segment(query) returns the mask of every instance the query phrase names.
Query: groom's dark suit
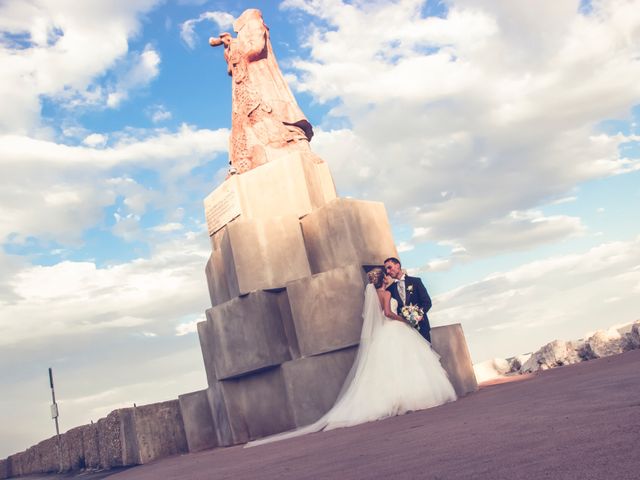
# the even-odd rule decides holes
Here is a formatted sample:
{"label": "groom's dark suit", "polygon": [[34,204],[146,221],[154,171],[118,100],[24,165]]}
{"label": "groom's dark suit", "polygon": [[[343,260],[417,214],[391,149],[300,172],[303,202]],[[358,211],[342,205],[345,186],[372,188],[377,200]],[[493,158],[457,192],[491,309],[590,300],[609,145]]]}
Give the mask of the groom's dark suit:
{"label": "groom's dark suit", "polygon": [[424,312],[424,318],[419,324],[419,332],[426,340],[431,341],[430,334],[430,326],[427,314],[432,305],[431,299],[421,279],[417,277],[413,277],[405,275],[404,280],[405,282],[406,302],[403,302],[398,291],[398,282],[394,282],[388,289],[392,297],[396,299],[398,303],[398,314],[401,315],[400,310],[405,304],[411,304],[416,305],[422,308]]}

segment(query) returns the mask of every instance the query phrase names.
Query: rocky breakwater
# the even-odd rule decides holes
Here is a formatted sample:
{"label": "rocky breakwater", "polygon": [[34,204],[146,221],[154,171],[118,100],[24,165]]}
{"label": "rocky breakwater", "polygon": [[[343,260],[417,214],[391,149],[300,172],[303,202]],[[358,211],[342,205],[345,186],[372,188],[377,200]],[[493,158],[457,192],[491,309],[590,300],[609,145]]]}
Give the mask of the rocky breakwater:
{"label": "rocky breakwater", "polygon": [[561,340],[555,340],[543,346],[533,353],[521,355],[506,359],[497,358],[474,365],[478,381],[482,382],[501,377],[535,372],[618,354],[632,350],[640,349],[640,319],[636,322],[619,327],[613,327],[607,330],[599,330],[591,334],[585,339],[565,341]]}

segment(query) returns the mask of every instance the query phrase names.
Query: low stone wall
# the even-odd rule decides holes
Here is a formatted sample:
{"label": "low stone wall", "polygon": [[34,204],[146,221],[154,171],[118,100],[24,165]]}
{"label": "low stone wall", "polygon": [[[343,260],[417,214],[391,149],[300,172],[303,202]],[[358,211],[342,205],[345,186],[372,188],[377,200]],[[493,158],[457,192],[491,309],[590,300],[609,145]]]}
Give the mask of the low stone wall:
{"label": "low stone wall", "polygon": [[135,432],[139,463],[143,464],[153,460],[189,451],[185,431],[184,424],[178,400],[163,402],[135,408],[133,417],[135,424],[134,428]]}
{"label": "low stone wall", "polygon": [[0,480],[32,474],[75,471],[85,469],[104,469],[141,464],[171,455],[188,452],[188,448],[183,421],[178,400],[172,400],[138,407],[115,410],[95,423],[74,428],[60,435],[59,444],[56,435],[21,452],[0,460]]}
{"label": "low stone wall", "polygon": [[10,460],[9,458],[5,459],[0,460],[0,479],[5,479],[9,478]]}

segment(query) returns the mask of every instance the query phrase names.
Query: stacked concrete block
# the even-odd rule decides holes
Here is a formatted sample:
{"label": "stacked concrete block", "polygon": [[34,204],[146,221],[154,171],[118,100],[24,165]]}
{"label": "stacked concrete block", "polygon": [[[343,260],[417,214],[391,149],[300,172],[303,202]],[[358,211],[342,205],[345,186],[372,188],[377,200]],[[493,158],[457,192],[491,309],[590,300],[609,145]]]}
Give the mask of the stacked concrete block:
{"label": "stacked concrete block", "polygon": [[310,357],[296,359],[282,364],[281,368],[288,400],[295,427],[301,427],[313,423],[329,410],[334,403],[357,354],[357,346]]}
{"label": "stacked concrete block", "polygon": [[202,321],[197,324],[197,329],[205,370],[207,382],[207,385],[213,385],[217,380],[214,364],[213,337],[210,324],[208,321]]}
{"label": "stacked concrete block", "polygon": [[217,446],[217,438],[211,410],[209,404],[206,390],[202,390],[185,394],[179,396],[179,405],[182,416],[187,443],[189,452],[196,452],[212,448]]}
{"label": "stacked concrete block", "polygon": [[217,214],[221,211],[218,190],[225,189],[225,216],[231,207],[235,211],[227,217],[234,218],[236,213],[243,219],[269,219],[275,216],[293,215],[298,219],[336,197],[335,189],[327,165],[317,164],[305,155],[296,154],[271,162],[241,175],[232,176],[221,186],[204,200],[205,213],[209,229],[209,234],[213,235],[219,227]]}
{"label": "stacked concrete block", "polygon": [[287,287],[287,291],[297,343],[301,356],[310,356],[340,349],[358,344],[362,322],[363,293],[365,285],[364,271],[360,265],[348,265],[292,282]]}
{"label": "stacked concrete block", "polygon": [[216,425],[217,441],[220,446],[227,446],[240,443],[294,428],[294,422],[289,408],[284,381],[280,367],[276,367],[260,372],[234,379],[222,380],[209,387],[208,394]]}
{"label": "stacked concrete block", "polygon": [[224,272],[224,265],[222,255],[222,251],[219,247],[213,249],[205,269],[205,273],[212,307],[231,299],[231,297]]}
{"label": "stacked concrete block", "polygon": [[284,287],[287,282],[310,275],[310,270],[301,229],[297,217],[289,215],[276,217],[269,219],[246,220],[238,219],[224,228],[225,232],[221,241],[221,253],[224,265],[224,273],[231,298],[258,290]]}
{"label": "stacked concrete block", "polygon": [[311,269],[313,273],[323,272],[349,264],[356,263],[362,265],[381,265],[388,256],[397,256],[396,249],[384,205],[378,202],[371,202],[348,199],[336,199],[312,212],[301,220],[305,243]]}
{"label": "stacked concrete block", "polygon": [[281,318],[279,297],[285,292],[274,292],[256,291],[207,310],[207,325],[205,333],[210,334],[200,342],[204,345],[203,355],[212,359],[216,378],[221,380],[236,377],[277,365],[291,358],[286,335]]}
{"label": "stacked concrete block", "polygon": [[441,357],[440,361],[454,387],[457,396],[461,397],[478,389],[478,385],[476,379],[470,355],[461,325],[459,324],[446,325],[448,326],[433,327],[431,330],[432,345],[434,349]]}

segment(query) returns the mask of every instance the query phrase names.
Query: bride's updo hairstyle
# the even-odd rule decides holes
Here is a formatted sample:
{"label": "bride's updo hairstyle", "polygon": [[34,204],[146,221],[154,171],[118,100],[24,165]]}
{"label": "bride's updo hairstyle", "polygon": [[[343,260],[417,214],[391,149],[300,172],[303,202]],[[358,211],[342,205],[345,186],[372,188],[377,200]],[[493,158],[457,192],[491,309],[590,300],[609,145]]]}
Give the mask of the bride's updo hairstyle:
{"label": "bride's updo hairstyle", "polygon": [[376,288],[380,288],[382,286],[384,278],[384,273],[382,269],[378,267],[371,269],[367,274],[367,278],[368,276],[369,283],[373,284]]}

